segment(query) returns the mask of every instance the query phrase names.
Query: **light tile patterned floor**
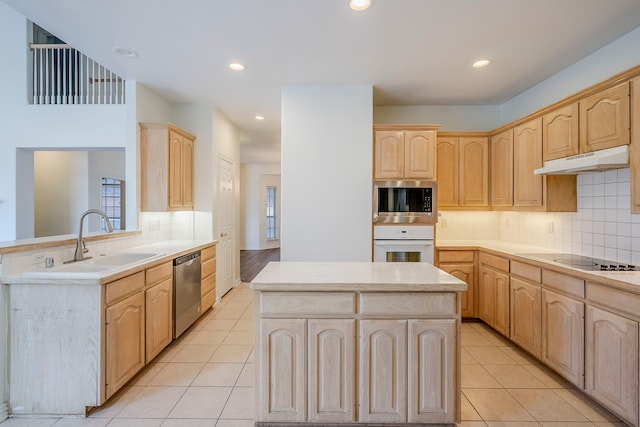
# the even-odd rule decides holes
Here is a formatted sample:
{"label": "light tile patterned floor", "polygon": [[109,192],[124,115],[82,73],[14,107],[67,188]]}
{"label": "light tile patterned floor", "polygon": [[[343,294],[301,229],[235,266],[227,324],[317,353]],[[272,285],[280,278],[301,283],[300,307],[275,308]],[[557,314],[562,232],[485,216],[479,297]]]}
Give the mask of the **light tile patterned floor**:
{"label": "light tile patterned floor", "polygon": [[[12,419],[1,423],[1,427],[246,427],[253,425],[254,385],[253,330],[253,294],[244,283],[226,295],[220,304],[206,314],[137,376],[114,398],[87,418]],[[623,426],[617,419],[575,389],[568,383],[528,356],[482,323],[464,323],[462,327],[462,427],[562,427]]]}

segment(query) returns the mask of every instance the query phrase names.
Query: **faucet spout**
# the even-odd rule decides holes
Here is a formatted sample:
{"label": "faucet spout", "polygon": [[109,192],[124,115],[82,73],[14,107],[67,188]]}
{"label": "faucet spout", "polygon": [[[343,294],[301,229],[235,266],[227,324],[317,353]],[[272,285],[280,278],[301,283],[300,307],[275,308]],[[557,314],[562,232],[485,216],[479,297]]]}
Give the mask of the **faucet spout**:
{"label": "faucet spout", "polygon": [[90,258],[90,257],[85,258],[84,253],[88,250],[84,247],[83,238],[83,221],[86,216],[90,214],[97,214],[104,218],[107,228],[109,233],[113,232],[113,228],[111,223],[107,215],[104,211],[97,209],[89,209],[81,214],[80,221],[79,230],[75,252],[73,260],[66,262],[75,262]]}

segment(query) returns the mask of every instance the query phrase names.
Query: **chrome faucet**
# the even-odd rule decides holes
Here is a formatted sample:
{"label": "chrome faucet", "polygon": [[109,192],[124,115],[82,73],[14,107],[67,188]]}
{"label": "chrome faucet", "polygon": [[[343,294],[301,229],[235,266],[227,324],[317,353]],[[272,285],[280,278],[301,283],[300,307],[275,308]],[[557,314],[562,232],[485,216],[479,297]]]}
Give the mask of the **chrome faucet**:
{"label": "chrome faucet", "polygon": [[101,210],[97,209],[90,209],[84,212],[83,212],[80,218],[80,223],[78,236],[77,240],[77,244],[73,260],[66,261],[65,263],[69,263],[74,262],[90,259],[92,257],[84,257],[84,253],[88,252],[88,251],[83,240],[83,221],[86,216],[93,213],[97,214],[103,217],[106,223],[107,229],[109,233],[113,232],[113,228],[111,223],[105,212]]}

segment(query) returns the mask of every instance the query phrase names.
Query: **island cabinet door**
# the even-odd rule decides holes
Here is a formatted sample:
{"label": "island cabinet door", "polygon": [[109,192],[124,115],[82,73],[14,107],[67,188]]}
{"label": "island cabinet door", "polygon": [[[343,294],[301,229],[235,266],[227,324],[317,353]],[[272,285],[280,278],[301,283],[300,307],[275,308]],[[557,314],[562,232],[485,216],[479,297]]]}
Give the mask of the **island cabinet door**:
{"label": "island cabinet door", "polygon": [[455,320],[409,320],[408,368],[408,423],[454,423],[456,412],[455,389],[456,391],[455,372],[456,355],[455,350]]}
{"label": "island cabinet door", "polygon": [[355,346],[355,319],[311,319],[308,324],[309,344],[308,348],[309,352],[309,422],[355,422]]}
{"label": "island cabinet door", "polygon": [[258,400],[261,404],[258,409],[258,421],[267,422],[301,422],[306,421],[307,378],[306,365],[306,344],[306,319],[266,319],[261,321],[260,328],[259,346],[257,354],[257,360],[261,365],[259,370],[263,375],[258,386]]}
{"label": "island cabinet door", "polygon": [[406,422],[407,416],[407,386],[406,382],[407,374],[407,320],[361,320],[360,325],[360,402],[359,422],[388,422],[395,423]]}

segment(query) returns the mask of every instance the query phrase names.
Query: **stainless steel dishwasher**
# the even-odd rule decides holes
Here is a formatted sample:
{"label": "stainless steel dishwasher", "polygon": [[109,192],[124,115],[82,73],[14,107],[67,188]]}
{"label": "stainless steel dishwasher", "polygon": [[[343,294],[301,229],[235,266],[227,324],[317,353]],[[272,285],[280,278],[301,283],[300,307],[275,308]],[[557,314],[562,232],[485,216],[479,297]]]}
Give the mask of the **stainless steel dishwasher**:
{"label": "stainless steel dishwasher", "polygon": [[198,251],[175,258],[173,264],[173,307],[174,311],[173,336],[174,339],[178,337],[199,317],[201,308],[201,253]]}

